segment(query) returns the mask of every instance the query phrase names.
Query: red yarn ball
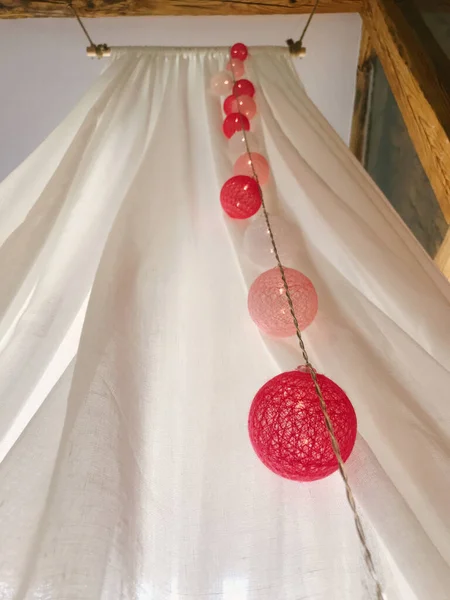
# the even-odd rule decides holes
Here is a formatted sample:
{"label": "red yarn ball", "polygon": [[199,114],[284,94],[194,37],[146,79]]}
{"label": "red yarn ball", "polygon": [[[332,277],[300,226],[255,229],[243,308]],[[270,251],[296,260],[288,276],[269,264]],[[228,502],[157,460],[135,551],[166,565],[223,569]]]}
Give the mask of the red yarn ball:
{"label": "red yarn ball", "polygon": [[[284,284],[278,266],[262,273],[251,285],[248,296],[248,308],[250,316],[262,332],[274,337],[288,337],[294,335],[296,331],[286,295]],[[298,270],[284,267],[284,272],[300,330],[306,329],[314,319],[318,309],[318,300],[316,291],[310,279]]]}
{"label": "red yarn ball", "polygon": [[230,54],[231,57],[243,61],[248,57],[248,49],[245,44],[241,43],[236,43],[231,47]]}
{"label": "red yarn ball", "polygon": [[223,185],[220,196],[220,201],[224,210],[231,218],[238,219],[245,219],[254,215],[261,208],[261,196],[260,189],[256,181],[250,177],[239,175],[231,178]]}
{"label": "red yarn ball", "polygon": [[[293,371],[283,373],[271,379],[257,392],[250,409],[248,424],[249,434],[252,445],[258,457],[273,472],[287,479],[306,482],[324,478],[336,471],[338,466],[315,387],[309,372]],[[351,453],[355,443],[357,430],[357,420],[353,406],[343,390],[335,383],[324,375],[318,374],[317,378],[334,430],[343,460],[347,460]]]}
{"label": "red yarn ball", "polygon": [[241,79],[236,81],[233,87],[233,95],[237,97],[245,95],[248,96],[253,97],[255,93],[255,89],[253,84],[249,80],[245,79]]}
{"label": "red yarn ball", "polygon": [[250,128],[250,124],[248,118],[244,115],[237,113],[230,113],[225,119],[223,123],[223,131],[226,137],[229,139],[238,131],[244,130],[248,131]]}
{"label": "red yarn ball", "polygon": [[237,104],[236,99],[233,95],[229,95],[224,101],[223,105],[223,109],[225,114],[228,115],[234,112],[237,112],[236,107],[237,109]]}

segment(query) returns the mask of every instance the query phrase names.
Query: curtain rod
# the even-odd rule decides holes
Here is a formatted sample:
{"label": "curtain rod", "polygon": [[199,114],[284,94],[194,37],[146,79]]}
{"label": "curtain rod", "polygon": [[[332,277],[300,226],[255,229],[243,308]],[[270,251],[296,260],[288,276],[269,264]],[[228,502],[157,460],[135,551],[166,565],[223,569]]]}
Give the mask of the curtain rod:
{"label": "curtain rod", "polygon": [[[95,44],[72,3],[72,0],[37,0],[45,4],[56,4],[67,6],[77,21],[88,41],[89,45],[86,49],[86,53],[88,57],[101,58],[111,56],[111,48],[105,43],[99,44]],[[303,44],[303,40],[306,33],[317,10],[320,0],[316,0],[308,19],[299,39],[295,41],[289,38],[286,42],[289,51],[292,56],[303,58],[306,54],[306,48]],[[241,0],[222,0],[225,2],[234,3],[232,2],[240,3]],[[294,4],[297,0],[289,0],[289,3]],[[258,4],[258,2],[252,2],[252,4]]]}
{"label": "curtain rod", "polygon": [[[86,53],[88,57],[102,58],[111,56],[111,49],[106,43],[100,44],[95,44],[90,36],[79,15],[72,3],[72,0],[65,0],[65,4],[69,7],[87,39],[90,45],[86,48]],[[316,0],[314,5],[299,39],[296,42],[292,39],[288,39],[286,42],[290,55],[302,58],[306,55],[306,48],[303,44],[303,40],[307,31],[316,12],[319,4],[319,0]],[[43,0],[52,3],[61,3],[57,0]],[[291,2],[295,2],[295,0],[290,0]]]}

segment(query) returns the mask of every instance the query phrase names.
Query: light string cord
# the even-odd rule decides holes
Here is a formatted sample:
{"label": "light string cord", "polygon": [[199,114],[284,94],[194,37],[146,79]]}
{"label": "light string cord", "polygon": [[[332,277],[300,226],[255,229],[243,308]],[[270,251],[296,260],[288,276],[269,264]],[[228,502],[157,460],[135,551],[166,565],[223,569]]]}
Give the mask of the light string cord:
{"label": "light string cord", "polygon": [[[352,511],[357,532],[363,551],[365,562],[369,573],[375,585],[377,600],[386,600],[380,581],[377,574],[374,562],[352,490],[331,419],[317,378],[316,372],[310,361],[300,330],[284,268],[281,262],[277,246],[271,225],[262,190],[252,157],[244,124],[243,114],[237,101],[237,110],[240,117],[241,124],[245,147],[248,155],[253,176],[257,183],[264,217],[271,243],[283,284],[290,312],[295,326],[296,334],[305,364],[313,381],[315,390],[318,397],[335,456],[337,460],[340,474],[345,486],[347,501]],[[236,83],[234,68],[231,61],[232,81]]]}

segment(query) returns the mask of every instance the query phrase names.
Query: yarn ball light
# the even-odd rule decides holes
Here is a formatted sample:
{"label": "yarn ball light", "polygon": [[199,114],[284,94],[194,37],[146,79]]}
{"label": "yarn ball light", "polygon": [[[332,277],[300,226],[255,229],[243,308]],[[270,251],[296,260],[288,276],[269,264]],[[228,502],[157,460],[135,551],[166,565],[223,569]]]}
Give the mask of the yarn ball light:
{"label": "yarn ball light", "polygon": [[[275,255],[268,228],[264,216],[259,216],[248,227],[245,232],[243,245],[245,253],[254,264],[265,269],[273,268],[276,263]],[[269,215],[272,232],[277,242],[279,257],[283,265],[291,265],[299,255],[300,243],[300,235],[293,225],[281,217],[274,215]]]}
{"label": "yarn ball light", "polygon": [[231,218],[238,219],[245,219],[254,215],[261,208],[261,195],[259,186],[255,180],[250,177],[244,176],[234,176],[224,183],[220,196],[220,201],[223,209]]}
{"label": "yarn ball light", "polygon": [[[223,105],[223,109],[225,114],[228,115],[234,112],[238,112],[236,109],[236,105],[235,101],[236,99],[233,95],[229,95],[224,101]],[[234,109],[233,111],[233,107],[234,105]]]}
{"label": "yarn ball light", "polygon": [[262,186],[267,183],[269,179],[270,170],[269,165],[265,157],[258,153],[251,151],[251,153],[246,153],[240,156],[236,161],[233,169],[234,175],[242,175],[253,176],[255,171],[259,182]]}
{"label": "yarn ball light", "polygon": [[224,102],[224,110],[225,114],[236,113],[240,113],[246,116],[249,120],[253,119],[257,111],[256,104],[252,97],[248,96],[242,96],[236,97],[231,95],[226,98]]}
{"label": "yarn ball light", "polygon": [[233,88],[233,95],[237,97],[240,96],[245,95],[253,97],[255,94],[255,89],[253,85],[249,80],[245,79],[240,79],[234,83]]}
{"label": "yarn ball light", "polygon": [[223,123],[223,131],[226,137],[229,139],[238,131],[242,131],[243,130],[247,131],[250,129],[250,125],[249,121],[246,116],[238,113],[230,113],[225,119]]}
{"label": "yarn ball light", "polygon": [[245,67],[243,61],[239,59],[235,58],[231,58],[229,62],[228,62],[226,66],[226,70],[232,73],[235,79],[236,78],[240,78],[244,75],[245,71]]}
{"label": "yarn ball light", "polygon": [[234,159],[240,156],[247,151],[247,144],[250,149],[252,153],[260,151],[261,144],[257,137],[250,131],[244,135],[243,131],[239,131],[234,134],[229,141],[229,152],[232,158]]}
{"label": "yarn ball light", "polygon": [[243,61],[248,57],[248,49],[246,45],[242,43],[236,43],[231,47],[230,54],[231,58],[237,59]]}
{"label": "yarn ball light", "polygon": [[[251,285],[248,296],[248,308],[251,318],[262,332],[273,337],[288,337],[294,335],[296,331],[291,314],[279,268],[275,267],[262,273]],[[306,329],[315,318],[318,308],[318,299],[316,291],[310,279],[302,273],[295,269],[285,267],[284,271],[300,330]]]}
{"label": "yarn ball light", "polygon": [[211,80],[210,87],[212,93],[217,96],[224,96],[228,94],[232,91],[233,87],[233,82],[231,74],[225,71],[221,71],[213,76]]}
{"label": "yarn ball light", "polygon": [[[263,464],[276,474],[287,479],[304,482],[314,481],[327,477],[338,469],[338,462],[333,451],[330,437],[310,372],[292,371],[283,373],[271,379],[257,392],[250,409],[248,424],[249,435],[253,448]],[[353,406],[344,391],[335,383],[324,375],[316,375],[339,446],[342,458],[345,462],[350,455],[355,444],[357,429],[357,420]]]}

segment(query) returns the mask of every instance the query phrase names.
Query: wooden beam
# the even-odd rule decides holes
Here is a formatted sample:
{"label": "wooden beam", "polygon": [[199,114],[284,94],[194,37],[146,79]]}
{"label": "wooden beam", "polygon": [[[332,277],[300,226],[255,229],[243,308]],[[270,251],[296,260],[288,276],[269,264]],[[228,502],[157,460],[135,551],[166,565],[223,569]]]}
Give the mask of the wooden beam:
{"label": "wooden beam", "polygon": [[450,12],[450,0],[415,0],[417,6],[424,11],[431,12]]}
{"label": "wooden beam", "polygon": [[438,267],[450,281],[450,228],[435,258],[435,261]]}
{"label": "wooden beam", "polygon": [[[310,13],[314,5],[314,0],[74,0],[73,5],[82,17],[146,16],[151,15],[167,15],[174,16],[197,15],[254,15],[297,14]],[[55,17],[67,17],[72,15],[63,1],[55,0],[51,2],[27,0],[0,0],[0,18]],[[325,13],[343,13],[360,12],[362,5],[362,0],[320,0],[318,12]]]}
{"label": "wooden beam", "polygon": [[368,119],[370,107],[370,97],[373,79],[373,62],[375,53],[366,27],[363,24],[361,36],[360,51],[357,72],[355,94],[354,108],[351,131],[350,148],[359,161],[364,165],[365,161],[365,151],[367,136]]}
{"label": "wooden beam", "polygon": [[393,92],[416,150],[429,179],[447,222],[450,223],[450,62],[424,23],[419,12],[411,0],[364,0],[362,14],[364,22]]}

